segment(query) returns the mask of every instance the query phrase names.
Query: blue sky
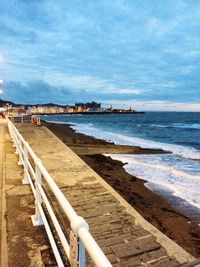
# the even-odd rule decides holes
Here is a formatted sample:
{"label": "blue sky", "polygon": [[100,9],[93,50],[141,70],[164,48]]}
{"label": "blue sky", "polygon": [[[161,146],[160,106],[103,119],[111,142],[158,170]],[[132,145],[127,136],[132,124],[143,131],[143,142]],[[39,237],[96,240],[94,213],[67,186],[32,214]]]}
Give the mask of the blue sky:
{"label": "blue sky", "polygon": [[116,106],[130,106],[142,110],[200,110],[200,1],[192,0],[168,0],[164,1],[156,0],[103,0],[62,0],[57,1],[49,0],[0,0],[0,79],[4,79],[3,92],[0,97],[6,99],[22,103],[37,103],[54,102],[62,104],[86,101],[96,100],[106,104],[112,104]]}

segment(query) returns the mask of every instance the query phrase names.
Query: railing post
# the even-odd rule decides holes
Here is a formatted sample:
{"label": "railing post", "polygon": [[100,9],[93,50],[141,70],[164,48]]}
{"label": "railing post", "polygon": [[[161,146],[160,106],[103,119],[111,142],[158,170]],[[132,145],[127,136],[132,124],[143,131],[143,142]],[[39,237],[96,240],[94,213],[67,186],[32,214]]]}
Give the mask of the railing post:
{"label": "railing post", "polygon": [[16,147],[15,142],[15,140],[13,130],[11,125],[9,129],[10,131],[10,136],[13,143],[13,147]]}
{"label": "railing post", "polygon": [[28,163],[29,156],[28,153],[27,144],[29,143],[25,142],[24,145],[24,177],[22,181],[23,184],[30,184],[29,180],[28,171],[29,170]]}
{"label": "railing post", "polygon": [[37,120],[37,125],[40,126],[41,125],[41,121],[39,116]]}
{"label": "railing post", "polygon": [[18,164],[19,166],[23,165],[22,159],[23,155],[22,148],[23,150],[22,145],[22,140],[21,142],[20,138],[18,138],[18,145],[17,146],[19,155],[19,159]]}
{"label": "railing post", "polygon": [[14,128],[13,131],[13,147],[17,148],[16,149],[15,154],[19,155],[17,154],[19,154],[18,143],[18,138],[17,133],[16,135]]}
{"label": "railing post", "polygon": [[[13,143],[13,147],[16,147],[16,138],[14,130],[12,125],[10,125],[10,128],[11,132],[10,130],[11,136],[11,138]],[[17,153],[16,152],[16,154],[17,154]]]}
{"label": "railing post", "polygon": [[32,222],[34,227],[38,226],[43,225],[43,221],[39,210],[39,205],[43,204],[42,203],[42,198],[39,189],[38,185],[42,186],[42,177],[41,172],[38,166],[38,162],[39,163],[42,161],[38,159],[39,160],[35,161],[36,174],[35,179],[35,191],[36,189],[35,198],[35,214],[31,216]]}

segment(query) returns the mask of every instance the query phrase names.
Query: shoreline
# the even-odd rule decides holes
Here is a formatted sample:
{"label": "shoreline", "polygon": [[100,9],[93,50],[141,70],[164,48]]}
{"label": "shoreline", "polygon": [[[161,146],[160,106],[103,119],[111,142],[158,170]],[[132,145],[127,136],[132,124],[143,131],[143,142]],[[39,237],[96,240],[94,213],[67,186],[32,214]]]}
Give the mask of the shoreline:
{"label": "shoreline", "polygon": [[80,112],[76,111],[78,112],[69,112],[53,113],[35,113],[31,115],[50,115],[52,116],[57,115],[61,116],[59,115],[111,115],[115,114],[120,115],[118,114],[123,115],[131,114],[129,115],[145,114],[145,112],[143,111],[99,111],[101,112],[97,111],[78,111]]}
{"label": "shoreline", "polygon": [[[126,172],[123,166],[125,165],[120,161],[114,160],[109,157],[102,155],[105,150],[112,154],[110,150],[118,152],[124,150],[124,153],[129,154],[131,147],[129,146],[118,146],[103,140],[88,136],[74,131],[69,124],[60,124],[43,122],[50,130],[76,153],[114,189],[131,205],[148,221],[191,254],[195,257],[200,257],[200,228],[197,223],[189,221],[190,219],[162,197],[145,186],[146,181],[138,178]],[[132,153],[144,154],[151,153],[167,153],[164,151],[145,150],[138,147],[132,147]]]}

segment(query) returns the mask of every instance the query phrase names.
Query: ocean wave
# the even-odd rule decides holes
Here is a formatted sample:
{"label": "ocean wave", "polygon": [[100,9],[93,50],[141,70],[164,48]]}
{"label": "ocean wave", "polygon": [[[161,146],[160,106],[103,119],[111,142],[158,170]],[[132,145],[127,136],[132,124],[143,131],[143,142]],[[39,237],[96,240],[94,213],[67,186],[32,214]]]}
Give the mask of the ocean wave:
{"label": "ocean wave", "polygon": [[157,124],[153,124],[149,126],[151,127],[164,128],[170,128],[170,125],[169,124],[163,125]]}
{"label": "ocean wave", "polygon": [[176,128],[191,129],[200,129],[200,124],[196,123],[192,124],[179,123],[175,123],[171,125]]}
{"label": "ocean wave", "polygon": [[79,132],[98,138],[116,143],[116,144],[127,145],[139,146],[143,148],[149,148],[162,149],[166,151],[169,151],[177,155],[181,156],[185,158],[196,159],[200,159],[200,151],[194,148],[190,147],[172,144],[163,143],[144,139],[116,133],[109,131],[105,131],[99,128],[94,127],[87,124],[79,123],[81,124],[76,124],[72,126],[72,128]]}
{"label": "ocean wave", "polygon": [[188,129],[192,129],[199,130],[200,128],[200,124],[196,123],[192,124],[190,123],[191,124],[187,123],[189,124],[183,123],[174,123],[170,124],[154,124],[150,125],[150,127],[165,128],[175,128]]}
{"label": "ocean wave", "polygon": [[[122,157],[124,162],[127,162],[133,165],[137,164],[141,164],[141,158],[143,159],[142,161],[142,165],[147,168],[147,169],[152,168],[161,172],[165,172],[169,174],[170,175],[174,175],[178,177],[177,179],[180,179],[178,178],[183,177],[189,179],[195,179],[200,181],[200,175],[194,175],[194,173],[190,173],[176,168],[176,167],[163,164],[163,162],[162,155],[160,161],[152,159],[154,158],[157,159],[159,158],[154,156],[156,155],[148,155],[147,157],[142,155],[140,158],[140,156],[119,154],[117,156],[120,161],[119,157]],[[149,159],[147,160],[145,162],[145,159]],[[164,157],[166,157],[165,154]]]}
{"label": "ocean wave", "polygon": [[110,154],[105,156],[110,156],[114,159],[119,160],[126,164],[124,166],[125,170],[129,173],[147,181],[158,185],[166,187],[172,191],[174,195],[179,197],[185,200],[196,207],[200,208],[200,197],[199,193],[200,183],[200,175],[193,175],[189,173],[171,166],[169,166],[163,163],[163,157],[172,157],[168,155],[160,156],[160,160],[158,155],[147,156],[139,155]]}
{"label": "ocean wave", "polygon": [[[73,129],[78,132],[98,138],[108,141],[113,142],[116,144],[127,145],[139,146],[143,148],[148,148],[163,149],[163,150],[172,152],[174,154],[182,157],[197,160],[195,159],[200,159],[200,151],[192,147],[180,145],[166,143],[158,142],[131,136],[121,134],[110,131],[104,130],[100,128],[94,127],[92,123],[77,123],[66,121],[68,122],[61,121],[47,120],[45,121],[61,124],[70,124]],[[182,125],[183,126],[182,124],[178,124],[178,126]],[[194,125],[198,125],[200,124],[196,124]]]}

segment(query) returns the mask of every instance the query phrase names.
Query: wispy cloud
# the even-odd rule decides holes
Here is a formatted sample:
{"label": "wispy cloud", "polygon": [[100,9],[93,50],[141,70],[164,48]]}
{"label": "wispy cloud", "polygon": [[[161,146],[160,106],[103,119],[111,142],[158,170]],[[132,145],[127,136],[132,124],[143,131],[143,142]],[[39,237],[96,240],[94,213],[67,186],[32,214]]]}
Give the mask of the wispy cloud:
{"label": "wispy cloud", "polygon": [[59,86],[58,85],[67,87],[77,91],[80,91],[80,89],[86,90],[89,92],[100,92],[103,94],[127,94],[134,95],[134,94],[138,95],[142,93],[142,90],[137,89],[132,87],[127,87],[125,88],[118,85],[119,81],[114,79],[108,80],[104,79],[94,76],[83,75],[61,74],[56,74],[52,76],[48,74],[43,76],[43,78],[46,82],[51,84],[55,86]]}

